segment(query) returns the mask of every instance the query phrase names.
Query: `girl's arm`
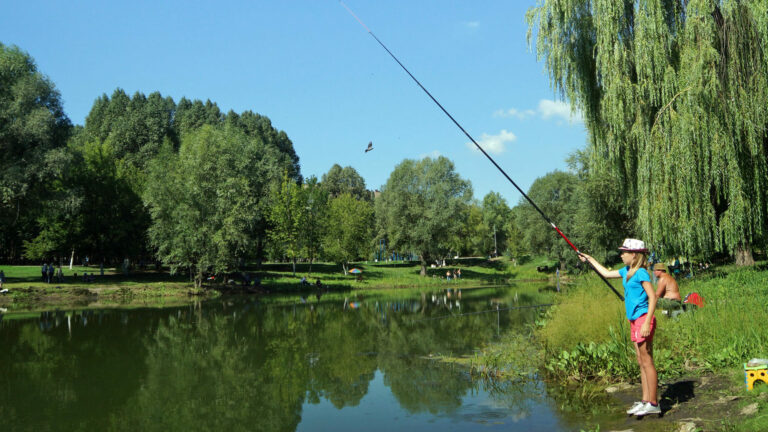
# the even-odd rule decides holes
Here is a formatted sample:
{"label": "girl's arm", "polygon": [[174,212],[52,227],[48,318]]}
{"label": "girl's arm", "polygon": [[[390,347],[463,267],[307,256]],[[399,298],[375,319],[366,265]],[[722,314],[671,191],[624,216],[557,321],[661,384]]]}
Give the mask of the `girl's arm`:
{"label": "girl's arm", "polygon": [[622,278],[618,270],[609,270],[602,265],[598,262],[592,257],[588,255],[583,253],[579,253],[579,257],[582,262],[588,262],[595,267],[603,277],[608,278]]}
{"label": "girl's arm", "polygon": [[650,322],[654,315],[657,301],[657,297],[655,292],[651,283],[647,281],[643,281],[642,285],[648,297],[648,308],[647,317],[640,330],[640,335],[643,337],[647,337],[650,333]]}

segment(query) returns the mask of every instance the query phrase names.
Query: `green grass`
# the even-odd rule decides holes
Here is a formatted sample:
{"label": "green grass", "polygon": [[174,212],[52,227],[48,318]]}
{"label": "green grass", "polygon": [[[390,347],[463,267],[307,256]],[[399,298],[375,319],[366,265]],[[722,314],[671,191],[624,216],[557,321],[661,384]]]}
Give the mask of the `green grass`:
{"label": "green grass", "polygon": [[[164,304],[168,301],[189,301],[194,298],[218,296],[218,291],[241,292],[242,276],[240,272],[218,276],[215,282],[206,282],[202,291],[193,290],[189,276],[185,274],[171,276],[167,271],[136,271],[126,275],[113,268],[106,268],[102,277],[98,267],[85,267],[63,268],[65,282],[54,281],[50,284],[43,282],[39,266],[7,266],[0,266],[7,279],[4,285],[10,292],[0,296],[0,306],[16,311],[32,310],[69,304],[95,304],[100,307],[110,303],[126,306],[133,304]],[[352,290],[377,291],[417,289],[437,289],[449,287],[465,288],[502,285],[521,280],[547,280],[554,275],[537,272],[536,266],[552,264],[543,259],[533,260],[524,265],[514,266],[505,258],[492,259],[466,258],[451,261],[445,268],[429,268],[427,277],[419,276],[420,266],[414,263],[385,263],[361,262],[350,265],[362,270],[362,281],[352,274],[344,275],[340,265],[327,263],[314,263],[309,274],[309,264],[299,263],[294,276],[291,263],[266,263],[259,269],[250,266],[245,271],[260,278],[264,289],[271,293],[315,292],[314,282],[318,279],[332,292],[347,293]],[[445,271],[454,272],[459,267],[462,271],[462,279],[445,280]],[[85,271],[96,277],[93,282],[84,282],[82,276]],[[303,287],[298,281],[306,274],[311,285]]]}
{"label": "green grass", "polygon": [[[318,277],[325,286],[358,289],[441,287],[452,285],[461,286],[503,285],[518,280],[540,280],[550,278],[551,274],[540,273],[536,270],[537,266],[552,264],[544,259],[534,260],[524,265],[514,266],[505,257],[489,260],[478,258],[465,258],[448,261],[446,267],[427,268],[427,277],[421,277],[419,264],[411,262],[399,262],[385,263],[365,262],[351,263],[350,268],[362,269],[362,278],[358,281],[357,276],[352,274],[344,275],[340,265],[327,263],[313,263],[311,274],[307,263],[298,263],[294,276],[291,263],[270,263],[262,265],[262,271],[257,272],[265,286],[288,291],[301,288],[299,281],[303,276],[307,276],[310,283],[314,284]],[[446,271],[453,273],[461,268],[462,277],[458,280],[452,278],[450,282],[446,280]]]}
{"label": "green grass", "polygon": [[[678,377],[691,371],[704,372],[716,372],[740,367],[752,357],[768,358],[768,332],[765,327],[768,322],[768,272],[763,265],[750,268],[729,267],[694,278],[679,280],[682,295],[696,291],[705,298],[705,307],[693,313],[685,313],[674,319],[667,318],[657,310],[656,316],[659,323],[655,339],[655,360],[662,379]],[[563,372],[567,369],[584,379],[600,377],[619,380],[634,377],[634,355],[627,337],[627,325],[622,305],[595,276],[585,276],[578,279],[556,307],[551,308],[537,335],[550,354],[560,362],[560,366],[555,368]],[[578,363],[590,363],[591,373],[580,375],[572,370]]]}

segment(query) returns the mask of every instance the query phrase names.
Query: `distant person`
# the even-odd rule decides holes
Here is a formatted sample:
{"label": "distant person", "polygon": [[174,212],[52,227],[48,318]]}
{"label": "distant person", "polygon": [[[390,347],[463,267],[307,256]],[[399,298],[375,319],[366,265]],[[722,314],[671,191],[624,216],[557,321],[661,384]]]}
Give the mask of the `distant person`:
{"label": "distant person", "polygon": [[318,289],[322,288],[322,284],[320,279],[319,278],[316,280],[316,284],[315,284]]}
{"label": "distant person", "polygon": [[59,264],[57,271],[57,276],[56,274],[57,280],[60,283],[64,282],[64,279],[62,267]]}
{"label": "distant person", "polygon": [[303,285],[309,285],[309,283],[306,276],[305,276],[300,280],[300,284]]}
{"label": "distant person", "polygon": [[41,270],[42,278],[43,282],[46,282],[47,272],[48,268],[47,267],[47,263],[43,263]]}
{"label": "distant person", "polygon": [[446,272],[446,277],[447,281],[450,281],[451,279],[451,272],[449,271]]}
{"label": "distant person", "polygon": [[47,282],[52,284],[54,275],[55,269],[55,268],[52,263],[48,265]]}
{"label": "distant person", "polygon": [[461,277],[461,270],[460,268],[456,270],[455,274],[457,279],[460,279]]}
{"label": "distant person", "polygon": [[5,281],[5,275],[3,270],[0,270],[0,288],[1,290]]}

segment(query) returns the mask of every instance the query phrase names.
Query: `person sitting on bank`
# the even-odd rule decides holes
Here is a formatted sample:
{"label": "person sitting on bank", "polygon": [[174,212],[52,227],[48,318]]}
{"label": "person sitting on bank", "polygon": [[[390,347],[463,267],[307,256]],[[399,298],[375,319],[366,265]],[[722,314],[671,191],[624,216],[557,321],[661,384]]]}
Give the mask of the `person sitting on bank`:
{"label": "person sitting on bank", "polygon": [[653,268],[654,275],[657,279],[657,288],[656,293],[658,300],[658,307],[667,313],[666,311],[670,310],[682,308],[682,300],[677,282],[673,276],[667,272],[667,266],[663,263],[656,263]]}

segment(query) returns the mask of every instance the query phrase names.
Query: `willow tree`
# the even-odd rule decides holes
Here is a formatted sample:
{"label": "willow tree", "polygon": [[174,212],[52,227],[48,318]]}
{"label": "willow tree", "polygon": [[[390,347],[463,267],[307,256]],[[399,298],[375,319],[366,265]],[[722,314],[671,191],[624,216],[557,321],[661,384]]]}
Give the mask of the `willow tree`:
{"label": "willow tree", "polygon": [[751,246],[765,244],[768,192],[766,153],[768,149],[768,3],[764,0],[542,0],[528,12],[529,42],[535,34],[537,56],[544,61],[554,89],[583,112],[589,135],[593,168],[610,174],[618,181],[628,204],[637,206],[637,232],[661,252],[693,255],[724,251],[734,253],[742,264],[751,261]]}

